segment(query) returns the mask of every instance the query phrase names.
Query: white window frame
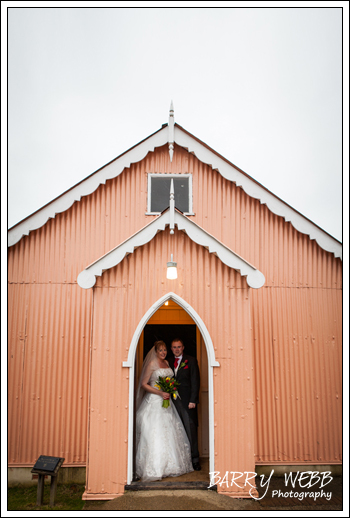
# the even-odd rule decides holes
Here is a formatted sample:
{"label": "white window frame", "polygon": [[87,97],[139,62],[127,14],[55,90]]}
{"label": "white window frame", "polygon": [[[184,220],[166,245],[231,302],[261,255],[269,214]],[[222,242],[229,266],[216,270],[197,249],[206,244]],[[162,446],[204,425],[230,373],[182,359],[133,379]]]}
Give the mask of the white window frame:
{"label": "white window frame", "polygon": [[[151,181],[152,177],[162,177],[175,178],[182,177],[189,178],[189,184],[188,188],[189,192],[189,212],[183,213],[186,215],[195,215],[193,212],[193,206],[192,183],[192,174],[190,173],[179,174],[169,173],[148,173],[148,179],[147,202],[147,210],[146,215],[158,215],[162,213],[158,212],[151,212],[150,207],[151,209]],[[170,197],[170,191],[169,193],[169,199]]]}

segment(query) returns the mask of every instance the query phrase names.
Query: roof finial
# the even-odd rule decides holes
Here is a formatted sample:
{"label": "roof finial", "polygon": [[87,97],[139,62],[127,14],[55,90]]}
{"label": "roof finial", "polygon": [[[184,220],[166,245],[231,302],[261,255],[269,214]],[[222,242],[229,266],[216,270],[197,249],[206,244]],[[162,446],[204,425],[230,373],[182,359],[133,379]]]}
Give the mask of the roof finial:
{"label": "roof finial", "polygon": [[172,162],[173,155],[174,149],[174,111],[173,102],[171,99],[171,102],[169,114],[169,135],[168,140],[169,144],[169,148],[170,162]]}
{"label": "roof finial", "polygon": [[174,228],[175,210],[175,206],[174,187],[174,182],[173,178],[171,178],[170,191],[170,199],[169,203],[170,211],[170,234],[174,234]]}

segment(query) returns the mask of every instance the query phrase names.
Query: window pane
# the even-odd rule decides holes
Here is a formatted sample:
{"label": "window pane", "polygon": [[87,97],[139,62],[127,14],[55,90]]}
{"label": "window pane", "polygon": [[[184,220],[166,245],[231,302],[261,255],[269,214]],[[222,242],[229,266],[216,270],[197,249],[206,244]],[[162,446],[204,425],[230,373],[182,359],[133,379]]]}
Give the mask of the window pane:
{"label": "window pane", "polygon": [[[169,207],[171,176],[167,177],[151,177],[151,212],[161,212]],[[189,212],[189,177],[180,177],[178,178],[173,178],[174,182],[175,202],[175,207],[184,212]]]}
{"label": "window pane", "polygon": [[189,178],[185,177],[183,178],[174,178],[175,205],[176,208],[183,212],[189,212]]}
{"label": "window pane", "polygon": [[153,177],[151,179],[151,212],[161,212],[169,206],[170,188],[170,178],[165,178],[161,177],[157,178]]}

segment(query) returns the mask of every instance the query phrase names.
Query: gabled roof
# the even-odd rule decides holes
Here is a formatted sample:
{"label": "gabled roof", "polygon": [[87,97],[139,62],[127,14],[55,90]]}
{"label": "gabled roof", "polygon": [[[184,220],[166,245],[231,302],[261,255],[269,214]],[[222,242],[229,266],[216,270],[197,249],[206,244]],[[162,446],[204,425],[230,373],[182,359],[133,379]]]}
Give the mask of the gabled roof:
{"label": "gabled roof", "polygon": [[8,235],[8,245],[11,246],[18,242],[24,235],[28,235],[30,231],[42,227],[50,218],[54,218],[56,214],[67,210],[75,201],[79,201],[82,197],[90,194],[109,179],[115,178],[133,163],[137,163],[156,148],[169,144],[169,151],[171,159],[174,151],[174,143],[186,149],[197,157],[202,162],[209,165],[226,179],[233,182],[250,196],[260,200],[260,204],[265,204],[275,214],[284,218],[286,222],[290,222],[297,231],[309,235],[310,239],[315,239],[321,248],[332,253],[337,257],[342,257],[342,247],[341,243],[318,226],[272,193],[237,167],[173,121],[173,116],[170,116],[168,125],[163,125],[161,129],[151,135],[61,195],[10,229]]}
{"label": "gabled roof", "polygon": [[165,124],[161,129],[154,133],[113,160],[41,208],[8,230],[8,246],[14,245],[25,235],[29,235],[30,231],[37,229],[44,225],[50,218],[54,218],[56,214],[64,212],[72,206],[75,201],[80,201],[81,198],[94,192],[101,184],[105,184],[108,179],[112,179],[116,177],[132,164],[141,161],[146,155],[157,147],[161,147],[167,143],[168,131]]}
{"label": "gabled roof", "polygon": [[87,267],[79,274],[77,280],[80,287],[87,289],[93,287],[96,282],[96,276],[101,276],[103,272],[115,266],[121,262],[126,255],[133,253],[135,249],[151,241],[159,231],[164,231],[166,227],[176,225],[178,229],[184,231],[192,241],[208,249],[210,253],[214,253],[223,263],[239,272],[243,276],[247,276],[247,282],[250,287],[255,288],[259,288],[263,286],[265,282],[265,278],[263,274],[253,266],[237,254],[235,253],[191,220],[175,209],[173,217],[169,208],[142,229]]}

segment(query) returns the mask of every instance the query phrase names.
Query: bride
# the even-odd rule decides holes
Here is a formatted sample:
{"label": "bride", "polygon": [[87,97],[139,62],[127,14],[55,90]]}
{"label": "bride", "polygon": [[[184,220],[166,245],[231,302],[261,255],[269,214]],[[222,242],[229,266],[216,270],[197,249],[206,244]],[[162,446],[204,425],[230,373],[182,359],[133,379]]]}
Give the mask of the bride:
{"label": "bride", "polygon": [[145,358],[139,383],[136,401],[136,475],[144,481],[153,481],[170,476],[178,476],[193,471],[190,444],[181,420],[172,402],[167,409],[162,406],[162,401],[170,397],[168,393],[160,391],[155,386],[159,376],[163,377],[168,376],[173,377],[174,373],[165,359],[167,355],[167,349],[164,341],[157,341]]}

